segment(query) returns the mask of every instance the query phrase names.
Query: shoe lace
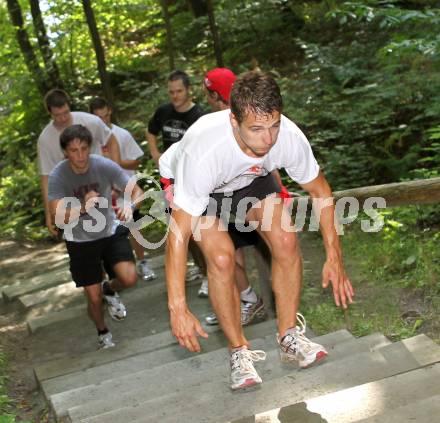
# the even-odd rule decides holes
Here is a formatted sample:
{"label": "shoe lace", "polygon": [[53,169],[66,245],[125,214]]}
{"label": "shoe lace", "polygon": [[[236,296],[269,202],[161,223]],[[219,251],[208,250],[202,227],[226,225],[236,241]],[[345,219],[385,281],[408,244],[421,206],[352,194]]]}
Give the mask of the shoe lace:
{"label": "shoe lace", "polygon": [[243,373],[253,372],[253,362],[262,361],[266,359],[266,353],[261,350],[249,350],[245,348],[236,351],[232,353],[231,358],[231,365],[232,371],[239,370]]}
{"label": "shoe lace", "polygon": [[281,346],[284,351],[289,352],[297,353],[299,345],[300,344],[302,350],[309,350],[312,343],[305,335],[306,329],[306,319],[300,312],[296,313],[297,321],[297,326],[293,329],[293,333],[288,332],[282,339]]}

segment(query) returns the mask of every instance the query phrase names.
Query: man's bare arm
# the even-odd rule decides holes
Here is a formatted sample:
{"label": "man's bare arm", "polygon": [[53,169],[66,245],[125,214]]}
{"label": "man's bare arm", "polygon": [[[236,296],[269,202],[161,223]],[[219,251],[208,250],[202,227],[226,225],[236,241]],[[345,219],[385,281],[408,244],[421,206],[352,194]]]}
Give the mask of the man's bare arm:
{"label": "man's bare arm", "polygon": [[342,252],[337,232],[335,226],[335,208],[331,189],[323,174],[321,173],[314,180],[301,186],[312,196],[314,203],[314,207],[320,214],[319,218],[320,226],[327,257],[323,270],[323,287],[327,288],[330,282],[332,283],[335,302],[337,306],[342,305],[343,309],[347,308],[347,301],[351,304],[354,293],[351,283],[346,274],[343,263]]}
{"label": "man's bare arm", "polygon": [[147,129],[146,133],[146,137],[148,142],[148,148],[151,156],[158,166],[158,162],[161,155],[160,151],[158,150],[157,143],[157,136],[151,134]]}
{"label": "man's bare arm", "polygon": [[120,165],[123,168],[129,170],[136,170],[138,169],[140,164],[140,160],[136,160],[121,160]]}
{"label": "man's bare arm", "polygon": [[40,175],[40,184],[43,201],[44,205],[45,217],[46,226],[51,234],[51,235],[56,236],[58,235],[58,230],[54,224],[54,221],[50,211],[48,197],[48,175]]}
{"label": "man's bare arm", "polygon": [[121,164],[121,160],[120,151],[119,145],[113,133],[111,135],[108,140],[106,146],[108,153],[108,157],[115,162],[119,164]]}
{"label": "man's bare arm", "polygon": [[165,264],[168,295],[168,305],[170,313],[170,321],[173,335],[176,337],[180,345],[193,352],[200,352],[200,346],[197,336],[208,337],[207,333],[203,329],[195,316],[190,311],[187,304],[185,290],[185,279],[188,243],[191,235],[192,216],[182,210],[173,209],[170,225],[169,235],[167,239]]}

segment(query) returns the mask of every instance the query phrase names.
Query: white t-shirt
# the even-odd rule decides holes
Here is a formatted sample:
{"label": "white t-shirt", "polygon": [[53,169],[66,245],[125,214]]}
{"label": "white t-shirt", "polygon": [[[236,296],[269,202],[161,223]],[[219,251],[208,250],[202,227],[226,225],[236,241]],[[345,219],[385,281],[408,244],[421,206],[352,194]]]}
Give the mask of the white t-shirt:
{"label": "white t-shirt", "polygon": [[174,179],[174,203],[188,213],[194,216],[198,216],[202,214],[208,205],[210,193],[214,193],[235,191],[249,185],[257,177],[266,175],[275,169],[284,168],[290,177],[299,184],[304,184],[310,182],[318,176],[319,168],[308,141],[300,129],[290,120],[282,114],[279,134],[276,142],[267,155],[258,158],[250,157],[242,151],[234,137],[231,124],[229,119],[230,109],[209,114],[202,117],[188,129],[181,141],[171,146],[159,159],[160,175],[165,178]]}
{"label": "white t-shirt", "polygon": [[[52,170],[60,161],[64,160],[65,157],[61,148],[59,139],[62,131],[56,127],[51,120],[48,125],[44,128],[39,137],[38,142],[38,160],[40,175],[49,175]],[[71,112],[72,118],[72,124],[80,124],[88,128],[92,134],[92,144],[91,153],[94,154],[102,155],[102,147],[106,145],[112,133],[110,129],[103,123],[99,117],[85,112]]]}
{"label": "white t-shirt", "polygon": [[[117,140],[119,145],[120,151],[121,160],[135,160],[139,158],[144,155],[143,151],[134,139],[132,135],[127,130],[120,127],[114,124],[113,123],[111,129]],[[130,177],[135,174],[134,170],[123,169]]]}

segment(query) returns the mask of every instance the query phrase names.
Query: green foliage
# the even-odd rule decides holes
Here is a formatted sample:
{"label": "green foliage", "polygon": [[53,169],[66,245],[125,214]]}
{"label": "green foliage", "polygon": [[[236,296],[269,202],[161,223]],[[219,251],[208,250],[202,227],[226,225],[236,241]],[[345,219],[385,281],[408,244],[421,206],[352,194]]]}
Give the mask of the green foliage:
{"label": "green foliage", "polygon": [[[289,0],[221,0],[214,3],[216,20],[221,38],[225,63],[238,73],[256,67],[272,73],[280,83],[285,103],[285,113],[298,123],[310,140],[321,164],[334,189],[438,176],[440,119],[440,37],[437,30],[440,14],[435,1],[330,1],[300,2]],[[0,218],[0,229],[7,235],[40,237],[45,231],[37,230],[43,221],[35,165],[37,136],[47,121],[41,98],[25,66],[7,12],[5,2],[0,2],[0,192],[2,216],[9,215],[9,223]],[[167,98],[166,85],[168,66],[165,28],[159,1],[137,0],[129,2],[103,0],[92,2],[115,92],[118,123],[132,131],[138,141],[143,142],[145,126],[154,109]],[[93,49],[80,0],[65,2],[57,0],[41,4],[52,50],[76,109],[86,110],[90,97],[101,94]],[[216,65],[207,15],[195,19],[186,1],[179,0],[169,5],[177,67],[187,70],[193,81],[195,100],[204,102],[200,82],[206,70]],[[25,23],[33,46],[37,45],[27,2],[22,1]]]}
{"label": "green foliage", "polygon": [[13,423],[16,421],[16,417],[11,411],[12,407],[12,401],[8,396],[6,390],[6,384],[7,380],[6,373],[6,366],[7,368],[6,358],[0,349],[0,423]]}

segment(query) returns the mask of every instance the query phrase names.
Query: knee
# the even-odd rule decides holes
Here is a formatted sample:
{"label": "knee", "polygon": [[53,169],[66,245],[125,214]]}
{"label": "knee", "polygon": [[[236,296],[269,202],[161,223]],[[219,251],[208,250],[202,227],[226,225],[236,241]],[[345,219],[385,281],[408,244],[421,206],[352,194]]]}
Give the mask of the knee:
{"label": "knee", "polygon": [[213,257],[211,257],[209,269],[211,272],[215,272],[222,275],[228,274],[233,272],[235,261],[234,253],[227,251],[221,251],[215,253]]}
{"label": "knee", "polygon": [[137,275],[135,267],[133,265],[133,268],[128,269],[124,274],[122,277],[118,277],[118,279],[125,288],[129,288],[134,286],[136,284],[137,280]]}
{"label": "knee", "polygon": [[277,238],[273,246],[272,251],[272,256],[279,260],[289,259],[290,260],[301,260],[301,255],[299,245],[297,238],[294,234],[286,233],[282,232]]}

